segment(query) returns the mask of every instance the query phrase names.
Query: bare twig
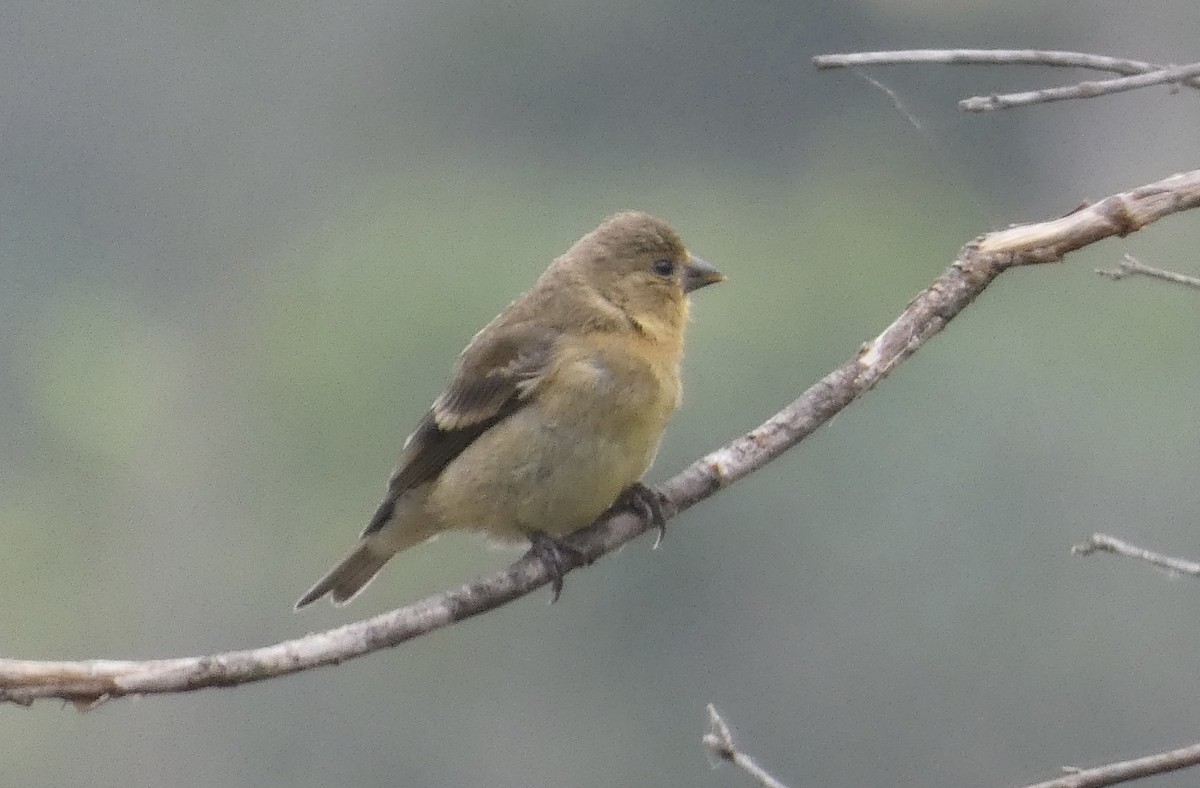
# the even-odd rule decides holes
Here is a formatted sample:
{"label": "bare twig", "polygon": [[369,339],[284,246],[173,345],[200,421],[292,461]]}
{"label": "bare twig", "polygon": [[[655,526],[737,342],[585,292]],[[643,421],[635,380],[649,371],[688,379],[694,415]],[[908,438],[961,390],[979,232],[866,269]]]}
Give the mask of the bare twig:
{"label": "bare twig", "polygon": [[897,93],[885,84],[859,69],[854,69],[855,74],[888,96],[894,106],[917,131],[924,132],[923,124],[917,116],[908,109]]}
{"label": "bare twig", "polygon": [[714,756],[735,765],[747,773],[757,782],[766,788],[787,788],[786,785],[760,766],[749,756],[737,749],[728,726],[719,715],[713,704],[709,703],[707,707],[710,725],[710,731],[702,737],[703,743]]}
{"label": "bare twig", "polygon": [[1174,750],[1088,769],[1072,769],[1070,774],[1051,780],[1027,786],[1025,788],[1100,788],[1194,766],[1200,765],[1200,743]]}
{"label": "bare twig", "polygon": [[1158,279],[1196,289],[1200,289],[1200,278],[1190,276],[1166,270],[1144,265],[1131,255],[1125,253],[1123,261],[1119,264],[1117,269],[1107,270],[1096,269],[1095,273],[1118,281],[1129,276],[1140,275]]}
{"label": "bare twig", "polygon": [[1103,80],[1092,80],[1064,86],[1016,93],[973,97],[959,101],[958,108],[972,112],[981,112],[1013,108],[1057,101],[1090,98],[1167,83],[1178,83],[1200,75],[1200,62],[1185,66],[1168,68],[1158,71],[1132,76]]}
{"label": "bare twig", "polygon": [[1086,542],[1073,546],[1071,552],[1075,555],[1086,556],[1098,552],[1105,552],[1141,560],[1173,573],[1184,574],[1200,578],[1200,563],[1161,554],[1139,547],[1105,534],[1095,533]]}
{"label": "bare twig", "polygon": [[1007,252],[1017,255],[1014,265],[1058,260],[1068,252],[1110,236],[1125,236],[1166,215],[1196,207],[1200,202],[1200,170],[1192,170],[1124,193],[1113,195],[1054,220],[1035,224],[1019,225],[984,236],[979,242],[979,251],[988,253]]}
{"label": "bare twig", "polygon": [[849,67],[926,64],[969,65],[1029,65],[1088,68],[1127,75],[1119,79],[1091,80],[1059,87],[1017,93],[970,97],[959,102],[959,107],[965,111],[980,112],[1072,99],[1090,98],[1165,83],[1200,88],[1200,63],[1181,66],[1171,66],[1085,53],[1037,50],[989,50],[954,49],[889,51],[819,55],[812,59],[818,69]]}
{"label": "bare twig", "polygon": [[[1163,71],[1167,65],[1087,53],[1047,50],[951,49],[947,50],[907,50],[832,54],[815,56],[812,63],[819,69],[846,67],[934,64],[951,65],[1024,65],[1081,68],[1131,75]],[[1182,79],[1181,84],[1200,89],[1200,78]]]}
{"label": "bare twig", "polygon": [[[926,289],[918,294],[882,333],[763,424],[701,458],[660,486],[666,515],[674,516],[770,463],[875,386],[939,332],[998,277],[1012,267],[1060,261],[1068,253],[1107,237],[1126,235],[1168,215],[1200,206],[1200,170],[1180,174],[1116,195],[1052,221],[1015,227],[985,235],[963,248],[955,261]],[[545,565],[535,558],[523,558],[504,570],[387,613],[330,630],[259,648],[207,656],[145,661],[112,661],[50,662],[0,659],[0,700],[27,704],[38,698],[58,697],[84,705],[108,698],[139,694],[184,692],[207,687],[233,686],[334,664],[404,642],[510,602],[546,584],[551,579]],[[634,514],[621,513],[571,535],[568,542],[579,554],[564,557],[564,571],[594,561],[646,531],[652,525]]]}

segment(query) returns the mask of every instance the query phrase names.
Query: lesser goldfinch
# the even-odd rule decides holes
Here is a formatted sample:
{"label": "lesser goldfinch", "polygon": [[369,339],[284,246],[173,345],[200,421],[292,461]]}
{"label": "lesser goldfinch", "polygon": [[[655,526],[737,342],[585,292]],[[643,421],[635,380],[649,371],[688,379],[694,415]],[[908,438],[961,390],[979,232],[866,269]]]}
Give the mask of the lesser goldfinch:
{"label": "lesser goldfinch", "polygon": [[481,330],[459,355],[451,380],[406,441],[386,495],[352,551],[297,601],[298,609],[328,594],[336,605],[353,599],[393,555],[448,529],[477,530],[500,542],[531,541],[535,547],[558,544],[553,538],[589,525],[626,491],[646,491],[639,481],[654,459],[664,429],[681,398],[680,367],[690,291],[725,279],[714,266],[690,253],[666,221],[632,210],[613,215],[555,260],[531,287]]}

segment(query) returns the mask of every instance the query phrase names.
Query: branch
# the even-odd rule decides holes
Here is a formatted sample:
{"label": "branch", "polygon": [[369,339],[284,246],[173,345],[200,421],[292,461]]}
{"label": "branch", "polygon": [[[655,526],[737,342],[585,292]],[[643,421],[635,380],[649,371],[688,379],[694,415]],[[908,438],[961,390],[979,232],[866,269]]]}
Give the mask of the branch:
{"label": "branch", "polygon": [[1086,556],[1099,552],[1106,552],[1144,561],[1173,573],[1184,574],[1195,577],[1200,577],[1200,563],[1165,555],[1141,548],[1108,535],[1097,533],[1091,536],[1087,542],[1073,546],[1070,551],[1075,555]]}
{"label": "branch", "polygon": [[[1028,65],[1058,67],[1083,68],[1127,75],[1132,75],[1164,70],[1166,65],[1102,55],[1067,51],[1044,50],[962,49],[940,50],[908,50],[846,53],[814,56],[813,63],[817,69],[882,65]],[[1185,83],[1200,89],[1200,80],[1192,79]]]}
{"label": "branch", "polygon": [[1012,94],[972,97],[959,102],[962,110],[979,112],[1068,99],[1087,98],[1168,82],[1200,89],[1200,64],[1177,67],[1093,54],[1064,51],[1030,50],[991,50],[953,49],[949,50],[915,50],[833,54],[813,57],[813,64],[819,69],[846,67],[928,64],[959,65],[1026,65],[1085,68],[1127,75],[1124,79],[1088,81],[1060,87]]}
{"label": "branch", "polygon": [[1107,271],[1096,269],[1095,273],[1118,281],[1132,275],[1140,275],[1158,279],[1196,289],[1200,289],[1200,278],[1190,276],[1145,265],[1129,254],[1125,254],[1123,261],[1119,264],[1117,269]]}
{"label": "branch", "polygon": [[1166,83],[1176,83],[1200,75],[1200,62],[1188,66],[1174,67],[1139,75],[1106,80],[1089,81],[1058,87],[1018,93],[972,97],[959,102],[960,109],[973,112],[983,112],[1065,100],[1091,98]]}
{"label": "branch", "polygon": [[1072,769],[1070,774],[1059,778],[1027,786],[1025,788],[1100,788],[1194,766],[1200,764],[1200,744],[1195,744],[1170,751],[1084,770]]}
{"label": "branch", "polygon": [[731,731],[710,702],[707,707],[711,729],[702,737],[702,741],[711,754],[722,760],[732,763],[747,773],[757,782],[766,788],[789,788],[760,766],[749,756],[738,750],[733,741]]}
{"label": "branch", "polygon": [[[1172,213],[1200,206],[1200,169],[1115,195],[1050,222],[1018,226],[986,235],[967,245],[944,273],[914,299],[880,335],[763,424],[696,461],[661,486],[666,517],[674,516],[763,467],[812,433],[876,385],[940,331],[1006,270],[1015,266],[1056,262],[1069,252],[1111,236],[1124,236]],[[550,582],[545,564],[527,556],[505,569],[408,606],[334,629],[255,649],[204,656],[145,661],[48,662],[0,659],[0,700],[28,704],[39,698],[53,697],[72,700],[83,709],[109,698],[141,694],[184,692],[207,687],[234,686],[334,664],[396,645],[513,601]],[[653,527],[639,516],[623,512],[574,533],[565,541],[580,553],[566,556],[564,571],[598,559]]]}

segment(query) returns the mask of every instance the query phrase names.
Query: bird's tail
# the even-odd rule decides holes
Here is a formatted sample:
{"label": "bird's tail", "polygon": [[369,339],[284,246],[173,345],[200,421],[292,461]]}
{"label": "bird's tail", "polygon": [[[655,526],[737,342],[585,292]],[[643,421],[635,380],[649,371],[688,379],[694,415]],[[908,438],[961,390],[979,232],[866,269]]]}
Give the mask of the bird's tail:
{"label": "bird's tail", "polygon": [[324,576],[296,602],[295,607],[299,609],[329,594],[334,604],[345,604],[363,590],[396,551],[392,549],[378,549],[382,546],[369,536],[362,539],[348,555]]}
{"label": "bird's tail", "polygon": [[328,594],[335,605],[342,605],[350,601],[366,587],[390,558],[398,552],[425,541],[433,535],[429,531],[418,527],[413,522],[401,523],[398,518],[387,522],[381,527],[364,535],[349,554],[317,582],[295,604],[296,609],[306,606]]}

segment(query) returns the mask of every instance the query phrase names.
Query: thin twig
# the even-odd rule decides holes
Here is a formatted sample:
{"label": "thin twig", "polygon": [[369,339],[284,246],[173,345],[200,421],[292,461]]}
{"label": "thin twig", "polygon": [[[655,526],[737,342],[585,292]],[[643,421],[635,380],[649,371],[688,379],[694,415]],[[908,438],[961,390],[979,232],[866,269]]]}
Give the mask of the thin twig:
{"label": "thin twig", "polygon": [[860,69],[853,69],[855,74],[888,96],[894,106],[917,131],[924,132],[923,123],[907,107],[896,92],[886,85]]}
{"label": "thin twig", "polygon": [[[906,50],[831,54],[815,56],[812,61],[817,69],[848,67],[936,64],[947,65],[1024,65],[1081,68],[1131,75],[1162,71],[1168,65],[1088,53],[1048,50],[948,49],[944,50]],[[1200,89],[1200,78],[1181,80],[1181,84]]]}
{"label": "thin twig", "polygon": [[1165,83],[1200,88],[1200,63],[1181,66],[1170,66],[1093,54],[1064,51],[951,49],[947,50],[907,50],[832,54],[815,56],[812,63],[819,69],[850,67],[931,64],[960,65],[1028,65],[1087,68],[1127,75],[1119,79],[1091,80],[1058,87],[1016,93],[969,97],[959,102],[958,106],[965,111],[982,112],[1064,100],[1090,98]]}
{"label": "thin twig", "polygon": [[1091,98],[1167,83],[1178,83],[1200,75],[1200,63],[1195,63],[1185,66],[1173,67],[1149,73],[1104,80],[1091,80],[1063,86],[1016,93],[973,97],[962,100],[958,103],[959,108],[971,112],[982,112],[1013,108],[1058,101]]}
{"label": "thin twig", "polygon": [[1173,573],[1184,574],[1195,577],[1200,577],[1200,563],[1154,552],[1105,534],[1096,533],[1091,535],[1087,541],[1072,547],[1071,552],[1075,555],[1086,556],[1098,552],[1105,552],[1141,560]]}
{"label": "thin twig", "polygon": [[1200,278],[1174,272],[1145,265],[1131,255],[1125,253],[1123,261],[1119,264],[1117,269],[1109,270],[1096,269],[1095,273],[1117,281],[1133,275],[1140,275],[1158,279],[1196,289],[1200,289]]}
{"label": "thin twig", "polygon": [[1071,769],[1071,773],[1055,779],[1027,786],[1025,788],[1099,788],[1200,765],[1200,743],[1127,761],[1117,762],[1089,769]]}
{"label": "thin twig", "polygon": [[[657,489],[664,495],[664,515],[674,516],[763,467],[808,436],[879,383],[939,332],[1004,272],[1013,267],[1060,261],[1068,253],[1110,236],[1124,236],[1170,214],[1200,206],[1200,169],[1114,195],[1053,221],[1014,227],[988,234],[965,246],[956,259],[929,287],[913,298],[893,323],[850,358],[761,425],[692,463]],[[57,697],[85,706],[109,698],[140,694],[185,692],[201,688],[235,686],[338,663],[396,645],[504,605],[547,584],[551,578],[543,561],[526,557],[505,569],[399,609],[341,627],[260,648],[205,656],[145,661],[108,661],[52,662],[0,659],[0,700],[27,704],[38,698]],[[621,513],[575,533],[566,540],[578,553],[564,556],[564,571],[599,559],[654,526],[635,514]]]}
{"label": "thin twig", "polygon": [[728,726],[719,715],[714,705],[710,703],[707,707],[710,725],[710,731],[702,737],[702,742],[715,757],[733,764],[747,773],[757,782],[766,788],[788,788],[785,784],[760,766],[749,756],[737,749]]}

